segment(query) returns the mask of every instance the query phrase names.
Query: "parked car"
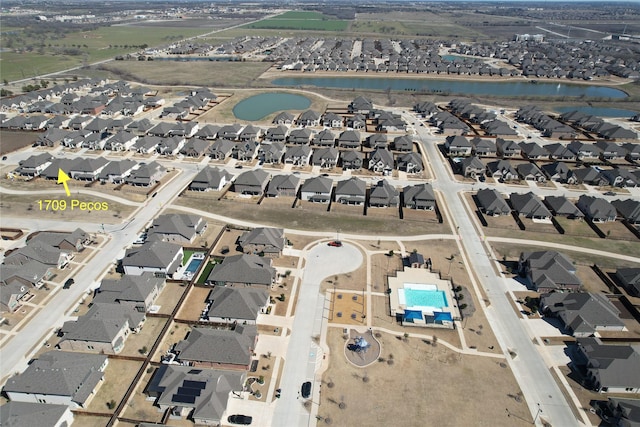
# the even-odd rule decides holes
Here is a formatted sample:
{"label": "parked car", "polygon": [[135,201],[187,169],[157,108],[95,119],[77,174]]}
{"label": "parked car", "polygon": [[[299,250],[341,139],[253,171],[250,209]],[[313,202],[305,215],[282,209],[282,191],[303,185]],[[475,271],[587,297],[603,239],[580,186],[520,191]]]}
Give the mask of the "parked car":
{"label": "parked car", "polygon": [[75,282],[73,278],[70,278],[66,280],[63,286],[63,289],[69,289]]}
{"label": "parked car", "polygon": [[307,381],[302,384],[301,390],[301,394],[303,398],[309,398],[311,394],[311,389],[312,385],[310,381]]}
{"label": "parked car", "polygon": [[616,194],[617,193],[610,191],[606,191],[608,192],[603,193],[604,195],[611,196],[615,196]]}
{"label": "parked car", "polygon": [[336,240],[328,243],[328,246],[336,247],[340,247],[342,246],[342,242],[338,240]]}
{"label": "parked car", "polygon": [[236,414],[237,415],[232,415],[228,417],[228,422],[230,423],[242,425],[250,425],[252,421],[252,417],[251,416]]}

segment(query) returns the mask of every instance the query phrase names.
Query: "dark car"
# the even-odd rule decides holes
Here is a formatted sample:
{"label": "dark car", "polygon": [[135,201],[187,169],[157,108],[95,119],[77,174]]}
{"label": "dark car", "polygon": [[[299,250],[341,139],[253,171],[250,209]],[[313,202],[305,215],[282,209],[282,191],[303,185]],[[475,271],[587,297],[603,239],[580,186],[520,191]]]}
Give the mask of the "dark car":
{"label": "dark car", "polygon": [[75,282],[73,278],[70,278],[66,280],[63,286],[63,289],[69,289]]}
{"label": "dark car", "polygon": [[336,247],[340,247],[342,246],[342,242],[338,240],[336,240],[328,243],[328,246]]}
{"label": "dark car", "polygon": [[617,195],[616,193],[611,191],[608,191],[602,194],[609,196],[613,196]]}
{"label": "dark car", "polygon": [[311,394],[311,387],[312,385],[310,381],[307,381],[302,384],[301,390],[301,394],[303,398],[309,398]]}
{"label": "dark car", "polygon": [[250,416],[242,415],[238,414],[236,415],[232,415],[228,417],[228,422],[235,424],[246,425],[250,425],[252,421],[252,417]]}

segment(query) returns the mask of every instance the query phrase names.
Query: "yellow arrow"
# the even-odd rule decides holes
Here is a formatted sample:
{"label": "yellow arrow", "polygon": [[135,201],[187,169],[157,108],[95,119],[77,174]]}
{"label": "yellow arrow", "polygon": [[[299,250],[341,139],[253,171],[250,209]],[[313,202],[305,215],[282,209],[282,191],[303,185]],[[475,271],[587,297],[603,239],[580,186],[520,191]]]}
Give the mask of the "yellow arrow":
{"label": "yellow arrow", "polygon": [[70,178],[63,170],[59,168],[58,175],[57,184],[58,184],[62,183],[66,192],[68,198],[69,197],[71,196],[70,191],[67,182]]}

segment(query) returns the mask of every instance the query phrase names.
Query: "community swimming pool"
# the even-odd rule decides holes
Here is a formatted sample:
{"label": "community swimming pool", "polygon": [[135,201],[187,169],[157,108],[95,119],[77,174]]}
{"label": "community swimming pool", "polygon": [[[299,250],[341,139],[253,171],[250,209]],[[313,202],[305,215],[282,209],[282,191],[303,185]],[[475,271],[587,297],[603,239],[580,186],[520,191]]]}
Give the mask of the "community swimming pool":
{"label": "community swimming pool", "polygon": [[448,305],[444,291],[439,290],[433,285],[405,284],[404,289],[399,289],[398,295],[400,304],[405,305],[408,309],[420,307],[426,307],[439,309],[444,307],[448,307]]}

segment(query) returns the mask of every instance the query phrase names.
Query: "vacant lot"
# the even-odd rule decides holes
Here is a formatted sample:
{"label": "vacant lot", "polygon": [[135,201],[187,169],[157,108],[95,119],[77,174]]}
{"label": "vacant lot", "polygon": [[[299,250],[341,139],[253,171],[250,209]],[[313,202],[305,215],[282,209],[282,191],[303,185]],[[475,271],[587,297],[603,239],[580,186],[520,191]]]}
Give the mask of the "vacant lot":
{"label": "vacant lot", "polygon": [[272,29],[295,30],[326,31],[342,31],[346,29],[349,23],[348,21],[338,20],[317,12],[312,12],[290,11],[272,18],[263,20],[246,25],[245,28],[256,29]]}
{"label": "vacant lot", "polygon": [[377,363],[365,369],[359,369],[348,363],[343,355],[344,341],[340,330],[332,328],[328,331],[328,343],[331,350],[329,369],[324,373],[319,413],[322,418],[331,418],[333,425],[346,426],[366,426],[397,425],[400,419],[403,426],[523,426],[531,424],[531,419],[516,382],[506,364],[494,359],[459,355],[440,345],[428,345],[421,340],[409,338],[406,342],[384,334],[379,338],[384,362]]}
{"label": "vacant lot", "polygon": [[7,131],[3,130],[0,134],[1,135],[2,143],[0,146],[0,156],[32,145],[38,138],[39,134],[34,132],[12,131]]}

